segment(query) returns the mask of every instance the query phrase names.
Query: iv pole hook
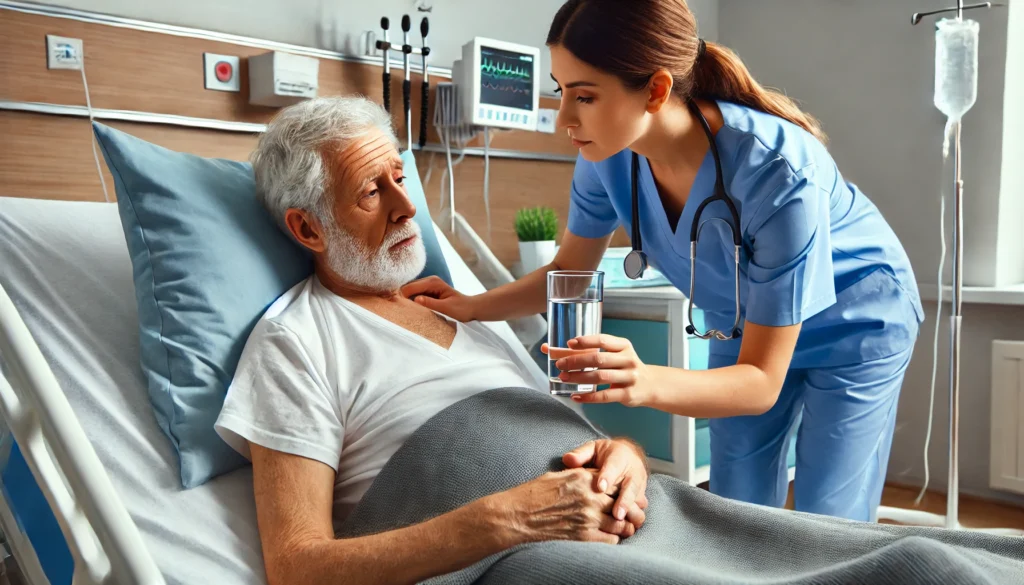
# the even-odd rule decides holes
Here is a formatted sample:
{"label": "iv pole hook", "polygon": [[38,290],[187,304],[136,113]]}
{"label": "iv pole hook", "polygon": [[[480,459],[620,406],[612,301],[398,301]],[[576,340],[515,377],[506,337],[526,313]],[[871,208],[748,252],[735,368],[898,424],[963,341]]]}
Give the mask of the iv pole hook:
{"label": "iv pole hook", "polygon": [[991,8],[997,6],[1006,6],[1002,3],[992,2],[984,2],[965,6],[962,0],[957,0],[957,6],[943,9],[917,13],[912,14],[911,25],[918,25],[924,17],[931,16],[948,12],[957,12],[957,19],[962,20],[964,11],[982,8]]}

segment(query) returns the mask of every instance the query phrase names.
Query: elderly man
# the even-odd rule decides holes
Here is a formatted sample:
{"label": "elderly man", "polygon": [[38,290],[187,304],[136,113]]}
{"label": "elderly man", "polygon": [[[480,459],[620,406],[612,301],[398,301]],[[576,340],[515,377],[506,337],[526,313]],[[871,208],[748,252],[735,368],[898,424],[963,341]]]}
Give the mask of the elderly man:
{"label": "elderly man", "polygon": [[313,253],[315,273],[275,301],[249,337],[217,424],[218,433],[253,462],[256,505],[267,573],[271,584],[404,583],[458,570],[499,551],[527,542],[563,539],[614,543],[633,534],[643,522],[647,473],[642,452],[626,440],[590,441],[564,457],[567,469],[477,501],[418,525],[361,538],[335,539],[337,529],[389,459],[418,427],[444,408],[464,398],[495,387],[527,387],[531,376],[499,337],[481,323],[457,323],[402,296],[399,289],[423,270],[426,252],[413,216],[417,212],[403,186],[403,170],[389,116],[382,108],[363,98],[324,98],[286,108],[272,121],[251,158],[262,203],[294,239]]}

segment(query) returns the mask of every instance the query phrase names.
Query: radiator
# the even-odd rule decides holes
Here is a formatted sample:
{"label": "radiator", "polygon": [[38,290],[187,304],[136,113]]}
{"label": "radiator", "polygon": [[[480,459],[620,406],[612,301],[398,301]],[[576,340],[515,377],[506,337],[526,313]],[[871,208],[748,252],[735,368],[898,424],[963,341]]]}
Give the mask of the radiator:
{"label": "radiator", "polygon": [[1024,342],[995,340],[992,347],[991,430],[990,461],[990,488],[1024,494]]}

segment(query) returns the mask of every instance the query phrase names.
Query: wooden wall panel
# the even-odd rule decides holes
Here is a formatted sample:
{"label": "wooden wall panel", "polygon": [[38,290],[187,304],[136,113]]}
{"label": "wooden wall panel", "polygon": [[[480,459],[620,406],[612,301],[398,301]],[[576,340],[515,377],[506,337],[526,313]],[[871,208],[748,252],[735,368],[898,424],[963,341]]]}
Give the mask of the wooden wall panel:
{"label": "wooden wall panel", "polygon": [[[94,107],[161,113],[212,119],[265,123],[276,113],[277,108],[248,105],[248,71],[246,58],[264,53],[266,49],[53,17],[0,10],[0,99],[78,105],[86,105],[80,71],[46,69],[45,36],[52,34],[82,39],[91,100]],[[321,58],[319,72],[320,96],[363,94],[378,102],[382,100],[381,67]],[[241,92],[225,92],[205,90],[203,77],[203,52],[240,56]],[[509,131],[494,133],[492,147],[564,154],[574,154],[571,145],[563,135],[531,132]],[[405,126],[402,114],[402,73],[401,69],[392,71],[391,96],[396,127],[404,144]],[[421,75],[412,73],[414,141],[419,139]],[[440,142],[433,128],[432,109],[428,121],[428,141]],[[558,99],[542,98],[543,107],[557,108]],[[431,85],[449,80],[432,76]]]}
{"label": "wooden wall panel", "polygon": [[[87,120],[72,118],[50,117],[14,112],[0,112],[0,188],[0,196],[71,200],[104,200],[90,148],[90,128]],[[113,196],[112,178],[103,165],[108,185]]]}
{"label": "wooden wall panel", "polygon": [[[92,133],[89,121],[85,119],[6,111],[0,111],[0,190],[0,196],[66,200],[104,200],[91,148]],[[245,161],[256,142],[256,135],[123,122],[112,122],[108,125],[169,149],[203,156]],[[111,198],[115,197],[114,186],[101,152],[97,151]]]}
{"label": "wooden wall panel", "polygon": [[[102,201],[103,195],[91,149],[91,127],[86,119],[0,111],[0,181],[0,196],[63,200]],[[490,191],[492,226],[490,245],[498,258],[509,268],[519,260],[513,221],[517,209],[541,205],[551,206],[559,216],[560,236],[566,222],[573,165],[566,163],[492,159]],[[256,142],[256,135],[113,121],[111,126],[166,148],[198,155],[245,161]],[[456,208],[486,241],[487,227],[483,196],[483,159],[467,156],[455,170]],[[444,156],[429,153],[417,153],[418,166],[431,214],[436,218],[440,210],[441,179],[445,166]],[[116,197],[112,178],[100,153],[100,161],[111,198]],[[628,238],[623,230],[618,231],[612,245],[628,245]]]}
{"label": "wooden wall panel", "polygon": [[[15,100],[86,105],[79,71],[47,70],[45,54],[45,35],[56,34],[83,39],[86,68],[92,102],[95,107],[174,114],[194,117],[251,122],[267,122],[278,109],[248,104],[248,71],[245,58],[265,53],[264,49],[207,40],[0,10],[0,38],[4,39],[5,54],[0,60],[0,78],[17,81],[0,86],[0,97]],[[320,64],[320,91],[321,95],[362,94],[381,101],[380,67],[325,59]],[[206,91],[203,78],[203,52],[241,56],[241,92]],[[399,105],[401,101],[401,80],[396,84]]]}
{"label": "wooden wall panel", "polygon": [[[519,209],[543,205],[554,209],[558,216],[559,226],[558,242],[565,229],[568,214],[573,165],[555,162],[535,162],[524,168],[520,161],[493,158],[490,163],[490,182],[489,195],[491,214],[491,238],[488,239],[485,206],[483,196],[483,183],[484,167],[482,159],[467,157],[455,170],[455,210],[463,215],[503,264],[509,267],[519,261],[518,242],[514,229],[514,216]],[[417,162],[431,214],[436,218],[441,208],[441,181],[446,165],[443,155],[434,156],[431,165],[431,153],[418,153]],[[629,240],[625,230],[619,229],[613,238],[612,246],[629,246]],[[445,187],[443,207],[447,207],[448,191]],[[432,167],[429,180],[425,178]],[[441,226],[446,232],[448,226]]]}
{"label": "wooden wall panel", "polygon": [[[278,109],[248,105],[247,57],[263,53],[266,49],[0,9],[0,99],[72,105],[86,105],[80,72],[46,69],[45,36],[53,34],[83,39],[91,102],[96,108],[138,111],[222,120],[266,123]],[[93,135],[87,119],[0,110],[0,196],[99,201],[103,198],[90,143]],[[492,246],[501,260],[511,266],[519,257],[512,223],[516,209],[543,204],[555,207],[564,229],[573,163],[501,159],[491,159]],[[256,142],[256,135],[162,125],[104,121],[109,125],[170,149],[210,157],[246,160]],[[381,67],[329,59],[320,59],[320,95],[363,95],[381,101]],[[482,236],[487,233],[482,194],[483,160],[468,156],[456,171],[457,208]],[[491,148],[574,155],[575,151],[563,133],[550,134],[514,131],[493,131],[491,137]],[[240,93],[208,91],[203,86],[203,52],[242,56]],[[405,133],[402,110],[402,71],[392,70],[392,105],[397,133],[404,145]],[[432,212],[436,213],[444,157],[434,156],[435,169],[426,185]],[[419,139],[419,75],[413,74],[413,111],[414,141]],[[101,155],[100,160],[111,197],[115,196],[113,182]],[[419,153],[421,176],[426,177],[429,153]],[[541,107],[557,109],[558,99],[541,98]],[[428,141],[439,144],[430,113]],[[435,84],[449,80],[432,76],[432,104]],[[469,145],[483,146],[482,136]]]}

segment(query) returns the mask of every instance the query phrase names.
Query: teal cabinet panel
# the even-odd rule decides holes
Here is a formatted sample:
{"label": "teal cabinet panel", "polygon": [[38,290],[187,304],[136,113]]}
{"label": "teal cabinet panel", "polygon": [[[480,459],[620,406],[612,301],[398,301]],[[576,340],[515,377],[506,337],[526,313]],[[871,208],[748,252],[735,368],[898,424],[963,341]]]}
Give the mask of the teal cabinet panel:
{"label": "teal cabinet panel", "polygon": [[695,467],[699,468],[710,465],[710,431],[706,423],[704,426],[695,430]]}
{"label": "teal cabinet panel", "polygon": [[[584,404],[583,410],[589,420],[609,436],[627,436],[645,448],[647,456],[672,462],[672,449],[671,414],[647,408],[631,408],[618,404]],[[669,358],[668,351],[668,322],[605,318],[602,322],[602,333],[629,339],[641,360],[646,364],[667,366]]]}
{"label": "teal cabinet panel", "polygon": [[613,402],[612,404],[586,404],[582,406],[588,419],[596,426],[611,437],[628,437],[643,447],[647,457],[673,462],[672,449],[671,415],[650,408],[630,408]]}
{"label": "teal cabinet panel", "polygon": [[669,323],[662,321],[655,321],[624,319],[605,318],[602,322],[602,332],[610,335],[629,339],[641,360],[646,364],[665,366],[669,365],[668,342]]}

